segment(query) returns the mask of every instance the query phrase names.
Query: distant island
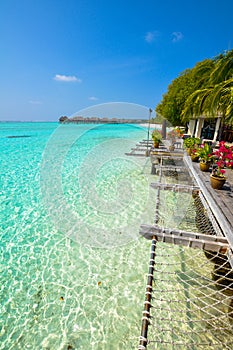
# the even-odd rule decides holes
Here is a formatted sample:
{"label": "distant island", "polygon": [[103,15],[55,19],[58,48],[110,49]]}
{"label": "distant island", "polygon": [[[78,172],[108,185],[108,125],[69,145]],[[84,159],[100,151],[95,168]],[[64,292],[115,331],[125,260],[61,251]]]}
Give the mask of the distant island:
{"label": "distant island", "polygon": [[83,123],[90,123],[116,124],[137,124],[148,123],[148,120],[144,119],[128,119],[108,118],[88,117],[77,116],[70,118],[69,118],[66,116],[61,116],[59,119],[59,123],[65,124],[72,123],[80,124]]}

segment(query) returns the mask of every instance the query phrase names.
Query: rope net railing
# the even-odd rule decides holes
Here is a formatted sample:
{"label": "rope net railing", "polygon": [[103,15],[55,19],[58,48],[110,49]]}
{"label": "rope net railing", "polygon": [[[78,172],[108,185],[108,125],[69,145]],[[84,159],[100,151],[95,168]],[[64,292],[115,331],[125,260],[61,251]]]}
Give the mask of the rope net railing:
{"label": "rope net railing", "polygon": [[142,321],[141,334],[138,349],[169,349],[209,349],[233,349],[233,271],[228,259],[228,252],[231,248],[222,233],[221,228],[210,209],[206,200],[190,176],[187,168],[183,167],[183,160],[168,159],[160,159],[158,164],[152,162],[152,171],[157,177],[157,182],[153,183],[152,187],[155,192],[155,213],[153,225],[141,225],[140,232],[145,238],[152,240],[145,300]]}

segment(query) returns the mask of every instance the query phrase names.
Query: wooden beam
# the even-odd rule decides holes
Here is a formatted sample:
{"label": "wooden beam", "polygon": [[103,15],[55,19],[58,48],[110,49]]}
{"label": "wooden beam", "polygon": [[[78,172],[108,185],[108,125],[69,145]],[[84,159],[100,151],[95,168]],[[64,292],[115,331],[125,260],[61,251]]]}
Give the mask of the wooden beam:
{"label": "wooden beam", "polygon": [[187,169],[185,166],[168,165],[162,165],[155,163],[156,164],[152,163],[153,167],[156,169],[168,170],[172,170],[179,171]]}
{"label": "wooden beam", "polygon": [[132,151],[146,151],[147,149],[147,147],[142,148],[136,147],[138,148],[131,148]]}
{"label": "wooden beam", "polygon": [[183,155],[176,156],[170,155],[157,155],[151,154],[151,159],[152,157],[156,159],[162,159],[160,158],[165,159],[172,159],[176,158],[177,159],[181,159],[181,160],[183,159]]}
{"label": "wooden beam", "polygon": [[154,236],[160,242],[170,243],[178,245],[182,245],[188,247],[202,249],[222,253],[220,254],[225,254],[228,252],[229,246],[227,239],[223,237],[212,235],[198,234],[198,233],[179,230],[168,228],[163,228],[156,225],[141,225],[139,233],[144,237],[150,241]]}
{"label": "wooden beam", "polygon": [[200,189],[199,187],[194,185],[190,186],[191,185],[177,184],[157,183],[151,183],[151,187],[156,189],[159,188],[163,190],[170,190],[174,192],[191,193],[199,193]]}
{"label": "wooden beam", "polygon": [[171,152],[162,150],[156,149],[156,151],[152,149],[151,151],[151,155],[160,156],[165,157],[163,156],[178,157],[183,158],[184,153],[172,151]]}

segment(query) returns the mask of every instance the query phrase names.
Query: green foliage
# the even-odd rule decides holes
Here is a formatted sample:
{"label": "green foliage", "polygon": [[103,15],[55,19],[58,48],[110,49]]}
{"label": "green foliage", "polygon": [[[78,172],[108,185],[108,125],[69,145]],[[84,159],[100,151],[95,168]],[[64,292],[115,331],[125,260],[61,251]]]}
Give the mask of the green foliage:
{"label": "green foliage", "polygon": [[168,87],[167,93],[163,95],[162,101],[158,104],[156,108],[156,112],[161,115],[169,121],[170,121],[173,126],[185,126],[186,120],[182,116],[182,112],[184,108],[186,101],[192,93],[198,89],[202,88],[205,84],[208,77],[214,65],[213,61],[209,59],[199,63],[192,69],[188,69],[183,72],[175,79],[172,82]]}
{"label": "green foliage", "polygon": [[220,115],[224,118],[227,123],[233,125],[233,50],[230,50],[212,59],[207,59],[197,63],[192,69],[188,69],[181,73],[169,86],[161,101],[156,107],[156,112],[163,117],[170,121],[173,126],[184,125],[191,119],[203,115],[210,118]]}
{"label": "green foliage", "polygon": [[196,151],[196,154],[202,162],[209,163],[207,162],[212,162],[214,158],[214,156],[212,152],[212,149],[208,143],[204,143],[206,144],[200,146]]}
{"label": "green foliage", "polygon": [[205,78],[205,83],[192,93],[186,100],[182,114],[183,121],[188,120],[193,117],[197,117],[201,115],[208,117],[218,116],[221,115],[227,123],[233,125],[233,54],[233,50],[232,50],[220,55],[213,60],[213,66],[208,77]]}
{"label": "green foliage", "polygon": [[183,144],[185,148],[193,149],[198,147],[198,144],[199,146],[201,142],[200,138],[193,137],[189,137],[189,138],[184,139]]}
{"label": "green foliage", "polygon": [[232,78],[233,74],[233,50],[228,50],[230,51],[227,51],[223,54],[221,54],[215,58],[215,64],[214,68],[211,73],[210,78],[211,85],[215,85]]}
{"label": "green foliage", "polygon": [[160,142],[158,143],[162,142],[162,136],[160,132],[156,129],[154,129],[151,136],[153,141],[156,142]]}

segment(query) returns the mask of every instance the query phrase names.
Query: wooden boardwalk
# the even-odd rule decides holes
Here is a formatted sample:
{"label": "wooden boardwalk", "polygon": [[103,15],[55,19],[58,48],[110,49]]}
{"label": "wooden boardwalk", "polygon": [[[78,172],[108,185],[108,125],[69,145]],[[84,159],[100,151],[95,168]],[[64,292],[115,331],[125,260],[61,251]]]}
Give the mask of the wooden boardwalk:
{"label": "wooden boardwalk", "polygon": [[233,171],[227,169],[227,180],[222,190],[216,190],[211,187],[210,182],[210,172],[202,172],[199,167],[199,163],[191,162],[191,158],[185,155],[184,159],[195,179],[198,185],[201,189],[204,195],[207,200],[209,205],[217,220],[231,247],[233,250]]}
{"label": "wooden boardwalk", "polygon": [[[203,324],[211,336],[218,331],[223,332],[229,328],[228,322],[226,328],[214,326],[212,330],[208,319],[222,319],[226,314],[225,310],[217,309],[216,305],[228,305],[228,313],[231,318],[233,300],[228,297],[232,295],[233,243],[233,171],[227,171],[227,181],[222,190],[214,190],[210,184],[210,172],[202,172],[198,163],[192,162],[190,157],[181,148],[179,153],[169,151],[165,148],[154,149],[150,147],[149,153],[152,165],[151,173],[157,172],[156,182],[150,185],[157,189],[155,199],[155,212],[153,225],[144,224],[140,226],[140,234],[145,238],[151,241],[151,250],[146,289],[141,331],[138,350],[146,349],[148,344],[153,342],[160,346],[164,341],[164,334],[176,334],[176,338],[172,337],[171,341],[166,342],[172,345],[176,344],[178,327],[173,325],[172,320],[178,321],[177,315],[186,313],[187,319],[180,320],[181,337],[177,344],[181,345],[183,335],[182,329],[185,322],[190,328],[186,334],[190,336],[190,341],[182,344],[193,346],[197,344],[209,346],[209,334],[203,343]],[[196,216],[197,222],[202,220],[198,233],[159,226],[160,190],[166,190],[176,192],[192,193],[195,199],[199,200],[201,205],[195,205],[195,212],[200,214]],[[185,169],[185,175],[188,183],[164,183],[163,170],[172,170]],[[175,264],[177,257],[177,252],[173,253],[168,249],[171,244],[179,245],[181,259],[177,264],[177,268],[172,272],[170,266]],[[205,266],[210,262],[203,259],[203,250],[209,254],[208,258],[215,264],[211,280],[208,270],[206,275]],[[213,315],[211,310],[216,282],[220,286],[222,293],[227,296],[214,301]],[[183,297],[184,288],[186,300],[182,306],[177,285],[177,275],[181,279],[180,283]],[[200,256],[193,250],[193,256],[188,254],[186,248],[182,250],[182,246],[201,250]],[[132,149],[129,155],[139,155],[142,145],[138,144],[138,149]],[[156,248],[158,242],[170,243],[164,249]],[[170,294],[166,297],[166,291],[177,291],[177,296],[173,296],[172,301]],[[151,304],[152,298],[156,299],[163,300],[163,304]],[[161,317],[162,323],[167,319],[168,325],[157,328]],[[218,346],[221,342],[216,337],[214,346]],[[205,318],[201,317],[206,313],[207,328],[205,326]],[[162,162],[169,159],[176,162]],[[202,304],[202,298],[209,301]],[[201,262],[198,266],[198,258],[201,257]],[[143,148],[141,155],[146,156]],[[154,328],[148,333],[149,326]],[[164,257],[162,259],[157,261],[157,257]],[[194,263],[189,263],[192,257]],[[226,346],[228,336],[226,331]],[[196,338],[191,338],[194,333]],[[179,166],[174,165],[178,161]],[[190,280],[190,285],[186,283]]]}
{"label": "wooden boardwalk", "polygon": [[[133,148],[130,153],[126,153],[127,155],[136,156],[141,156],[145,157],[145,151],[149,146],[152,165],[152,173],[154,173],[157,168],[161,168],[160,159],[172,158],[183,158],[186,167],[188,168],[191,175],[192,176],[202,192],[221,229],[221,230],[228,241],[232,252],[229,257],[233,267],[233,170],[227,170],[227,180],[222,190],[216,190],[211,187],[210,182],[210,172],[202,172],[199,167],[199,163],[192,162],[190,157],[181,148],[174,151],[168,151],[166,143],[158,149],[154,149],[151,141],[144,140],[137,145],[137,148]],[[167,166],[162,166],[164,171]],[[175,167],[178,171],[180,167]],[[170,165],[169,169],[173,167]]]}

